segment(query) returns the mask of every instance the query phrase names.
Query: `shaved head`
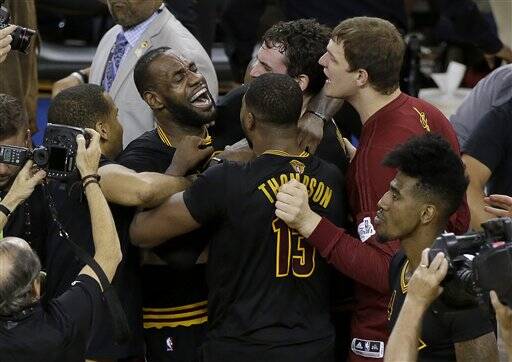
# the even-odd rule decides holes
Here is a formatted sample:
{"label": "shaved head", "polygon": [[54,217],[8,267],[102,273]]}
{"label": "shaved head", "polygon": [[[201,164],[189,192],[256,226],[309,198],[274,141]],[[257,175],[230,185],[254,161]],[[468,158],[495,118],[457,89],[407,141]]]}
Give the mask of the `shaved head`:
{"label": "shaved head", "polygon": [[34,302],[35,296],[33,292],[33,282],[39,274],[41,267],[39,259],[28,243],[22,239],[13,237],[8,237],[0,240],[0,315],[9,316],[19,312]]}

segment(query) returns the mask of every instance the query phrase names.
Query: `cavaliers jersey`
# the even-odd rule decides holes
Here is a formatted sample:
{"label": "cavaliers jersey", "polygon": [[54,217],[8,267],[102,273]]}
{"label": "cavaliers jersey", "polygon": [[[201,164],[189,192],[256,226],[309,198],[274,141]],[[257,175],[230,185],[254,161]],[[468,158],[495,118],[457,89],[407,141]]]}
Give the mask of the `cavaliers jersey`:
{"label": "cavaliers jersey", "polygon": [[[207,323],[207,289],[205,275],[205,264],[195,264],[198,257],[207,244],[207,236],[200,230],[175,238],[151,250],[167,263],[167,265],[143,265],[142,270],[143,285],[144,323],[144,329],[187,326]],[[130,143],[119,157],[117,161],[122,165],[138,172],[152,172],[165,173],[171,162],[176,149],[159,136],[157,129],[145,133]]]}
{"label": "cavaliers jersey", "polygon": [[[477,308],[455,310],[436,300],[426,311],[423,318],[421,334],[418,340],[418,361],[433,362],[456,361],[454,344],[475,339],[493,331],[490,315]],[[396,322],[407,293],[408,283],[405,276],[409,269],[409,262],[405,254],[401,251],[394,256],[390,269],[390,283],[392,294],[388,308],[389,331],[391,331]]]}
{"label": "cavaliers jersey", "polygon": [[304,238],[275,215],[276,196],[280,186],[294,178],[307,186],[311,209],[339,225],[344,220],[343,177],[336,167],[304,152],[296,157],[281,151],[268,151],[244,165],[227,162],[213,167],[204,172],[184,194],[184,201],[193,218],[211,230],[207,271],[209,292],[208,303],[208,328],[207,341],[202,348],[202,361],[332,361],[334,332],[330,320],[329,306],[330,268],[319,254]]}

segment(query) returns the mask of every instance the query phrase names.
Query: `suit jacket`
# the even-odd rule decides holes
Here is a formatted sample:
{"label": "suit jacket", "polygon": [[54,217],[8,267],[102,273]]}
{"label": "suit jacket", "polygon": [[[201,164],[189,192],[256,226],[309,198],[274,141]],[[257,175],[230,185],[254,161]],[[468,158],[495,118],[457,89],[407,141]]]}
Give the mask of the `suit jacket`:
{"label": "suit jacket", "polygon": [[[143,133],[154,128],[153,112],[140,96],[136,88],[133,77],[133,72],[135,65],[140,57],[149,50],[164,46],[170,47],[188,59],[193,60],[205,78],[212,96],[216,99],[218,92],[218,83],[213,63],[204,49],[194,36],[164,7],[139,39],[136,46],[130,49],[122,60],[109,92],[119,110],[119,119],[123,127],[123,145],[125,146]],[[121,25],[116,25],[107,32],[100,41],[93,60],[89,79],[90,83],[101,85],[101,82],[110,51],[115,42],[117,36],[122,29]]]}

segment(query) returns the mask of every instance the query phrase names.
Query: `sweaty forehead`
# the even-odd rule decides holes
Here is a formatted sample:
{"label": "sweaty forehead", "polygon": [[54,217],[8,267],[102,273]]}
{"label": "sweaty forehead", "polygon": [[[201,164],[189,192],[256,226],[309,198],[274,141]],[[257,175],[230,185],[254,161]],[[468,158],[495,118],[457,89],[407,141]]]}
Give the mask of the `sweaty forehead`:
{"label": "sweaty forehead", "polygon": [[166,74],[176,72],[189,67],[190,62],[182,56],[170,50],[162,54],[155,59],[152,63],[150,69],[150,74],[153,76],[162,76]]}

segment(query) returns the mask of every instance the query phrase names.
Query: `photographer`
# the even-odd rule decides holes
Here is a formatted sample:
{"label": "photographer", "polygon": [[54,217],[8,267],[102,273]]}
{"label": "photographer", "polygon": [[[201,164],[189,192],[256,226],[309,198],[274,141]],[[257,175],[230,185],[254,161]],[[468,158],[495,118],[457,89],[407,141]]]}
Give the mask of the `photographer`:
{"label": "photographer", "polygon": [[[407,296],[389,340],[385,356],[385,361],[416,361],[418,352],[417,341],[420,335],[423,316],[430,304],[442,293],[443,289],[440,284],[446,275],[448,264],[442,253],[439,253],[429,265],[428,262],[428,253],[430,249],[426,248],[422,253],[421,265],[416,269],[409,282]],[[500,302],[496,293],[492,290],[490,294],[492,304],[496,312],[496,316],[500,327],[500,333],[504,340],[508,356],[512,356],[512,309],[504,305]]]}
{"label": "photographer", "polygon": [[[0,241],[0,334],[0,356],[7,361],[83,361],[93,322],[102,303],[102,295],[98,277],[89,266],[84,267],[70,288],[61,296],[53,300],[44,308],[40,302],[41,283],[39,259],[30,247],[24,240],[16,238],[7,238]],[[122,257],[118,238],[112,216],[98,183],[94,178],[88,178],[84,183],[85,194],[89,205],[95,248],[94,259],[104,271],[110,282]],[[94,130],[87,130],[92,137],[88,149],[85,148],[85,139],[80,134],[77,138],[78,147],[77,160],[78,168],[82,177],[96,174],[100,155],[99,136]],[[24,185],[20,175],[20,181],[12,186]],[[14,188],[11,192],[18,192]]]}
{"label": "photographer", "polygon": [[[398,170],[387,191],[378,202],[378,210],[374,219],[376,232],[381,241],[400,239],[401,250],[394,256],[389,269],[389,283],[392,294],[388,306],[388,319],[392,328],[407,295],[409,281],[415,269],[427,265],[420,262],[422,251],[430,246],[446,227],[450,216],[461,204],[467,185],[463,165],[460,159],[439,135],[429,133],[411,139],[388,154],[385,158],[383,164]],[[420,338],[415,344],[419,349],[419,360],[427,361],[497,361],[496,342],[489,316],[474,308],[459,310],[444,305],[440,299],[426,312]],[[372,262],[365,256],[371,252],[368,245],[355,250],[334,248],[336,242],[345,231],[333,225],[309,209],[307,189],[295,180],[281,186],[276,203],[276,215],[306,238],[328,261],[343,260],[343,266],[352,263],[363,269]],[[359,341],[355,340],[356,349]]]}
{"label": "photographer", "polygon": [[8,54],[11,49],[10,43],[11,45],[12,39],[12,38],[10,34],[15,30],[16,26],[15,25],[12,25],[0,30],[0,63],[2,63],[6,58]]}
{"label": "photographer", "polygon": [[[10,236],[23,238],[37,254],[43,264],[45,263],[45,257],[44,246],[51,220],[42,189],[38,184],[44,176],[40,173],[34,175],[31,166],[26,164],[25,168],[17,166],[0,163],[0,203],[6,207],[0,211],[2,221],[2,229],[3,237]],[[31,135],[27,114],[21,102],[16,98],[9,95],[0,93],[0,145],[10,145],[20,147],[32,148]],[[18,192],[7,195],[16,178],[21,172],[19,182],[36,177],[33,181],[33,185],[22,193]]]}

